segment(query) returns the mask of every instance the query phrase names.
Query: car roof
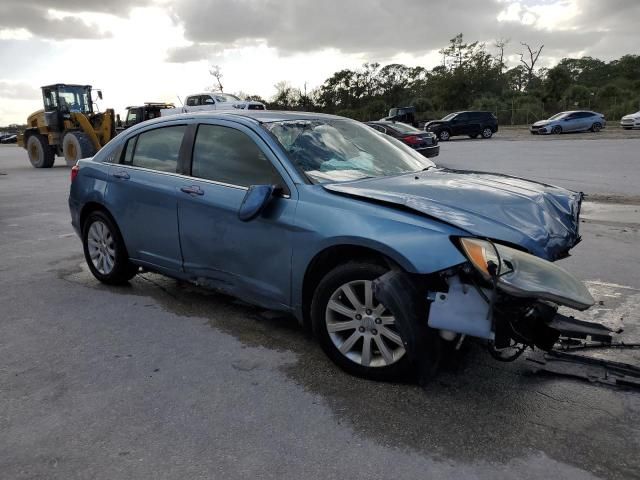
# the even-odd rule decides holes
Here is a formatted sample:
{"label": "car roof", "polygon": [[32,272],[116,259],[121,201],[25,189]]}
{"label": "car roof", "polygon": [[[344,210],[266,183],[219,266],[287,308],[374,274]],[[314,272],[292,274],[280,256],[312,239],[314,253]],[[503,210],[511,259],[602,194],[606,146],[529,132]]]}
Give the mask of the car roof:
{"label": "car roof", "polygon": [[251,119],[261,123],[269,123],[281,121],[304,120],[327,120],[331,119],[335,120],[344,119],[343,117],[332,115],[310,112],[288,111],[266,110],[228,110],[224,111],[199,112],[195,114],[182,114],[186,116],[201,118],[222,119],[230,116],[241,117]]}
{"label": "car roof", "polygon": [[311,112],[287,111],[263,110],[222,110],[220,111],[207,111],[191,112],[164,116],[160,117],[140,123],[128,129],[128,133],[133,133],[147,126],[172,122],[182,120],[202,120],[241,119],[245,122],[264,123],[269,123],[283,121],[308,120],[350,120],[346,118],[338,116]]}

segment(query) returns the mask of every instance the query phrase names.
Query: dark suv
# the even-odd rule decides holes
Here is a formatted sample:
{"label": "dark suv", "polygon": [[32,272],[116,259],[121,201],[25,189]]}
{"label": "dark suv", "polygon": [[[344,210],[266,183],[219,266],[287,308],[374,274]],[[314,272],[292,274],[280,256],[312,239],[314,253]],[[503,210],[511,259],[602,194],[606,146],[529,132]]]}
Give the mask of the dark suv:
{"label": "dark suv", "polygon": [[439,120],[427,122],[424,127],[425,130],[435,133],[441,141],[446,141],[453,136],[467,135],[471,138],[476,138],[480,136],[487,139],[492,137],[492,135],[498,131],[498,124],[497,119],[491,112],[475,111],[464,111],[452,113]]}

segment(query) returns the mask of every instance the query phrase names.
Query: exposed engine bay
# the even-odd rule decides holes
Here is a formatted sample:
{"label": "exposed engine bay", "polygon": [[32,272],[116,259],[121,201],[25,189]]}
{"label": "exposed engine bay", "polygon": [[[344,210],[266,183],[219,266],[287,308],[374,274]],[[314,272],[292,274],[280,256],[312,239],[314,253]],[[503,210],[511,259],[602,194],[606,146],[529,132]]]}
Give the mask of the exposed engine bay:
{"label": "exposed engine bay", "polygon": [[[612,345],[613,331],[601,324],[582,321],[558,312],[560,305],[579,311],[587,310],[595,301],[583,284],[559,266],[521,251],[481,239],[464,238],[456,240],[470,261],[426,278],[417,279],[395,269],[374,281],[375,294],[398,313],[398,328],[415,334],[415,328],[408,325],[416,315],[421,315],[418,320],[445,341],[455,344],[458,349],[466,337],[474,337],[485,340],[490,355],[498,361],[514,361],[528,349],[546,352],[547,356],[537,359],[535,369],[572,376],[570,364],[577,365],[580,370],[585,365],[612,366],[601,360],[596,365],[592,359],[567,353],[558,353],[558,348],[579,340],[587,340],[608,346]],[[618,384],[640,386],[640,370],[630,365],[612,365],[620,377]],[[431,367],[432,358],[424,362],[425,350],[416,350],[416,345],[406,345],[408,354],[416,364]],[[429,334],[426,328],[422,332],[423,343]],[[418,342],[417,348],[428,348],[427,344]],[[420,373],[426,378],[430,373],[426,371]],[[573,376],[579,376],[583,373],[578,371]],[[605,374],[605,380],[612,376]]]}

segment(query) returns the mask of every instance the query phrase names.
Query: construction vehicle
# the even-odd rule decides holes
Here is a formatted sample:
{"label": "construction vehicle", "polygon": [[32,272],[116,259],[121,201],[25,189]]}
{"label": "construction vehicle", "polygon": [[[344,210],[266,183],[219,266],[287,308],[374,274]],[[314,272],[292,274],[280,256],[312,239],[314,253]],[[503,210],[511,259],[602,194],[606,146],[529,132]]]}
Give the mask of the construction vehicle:
{"label": "construction vehicle", "polygon": [[176,107],[173,103],[153,102],[146,102],[141,106],[130,106],[126,107],[127,113],[124,123],[117,121],[117,126],[120,131],[142,122],[151,119],[161,117],[161,110],[166,109],[172,109]]}
{"label": "construction vehicle", "polygon": [[[94,103],[91,85],[54,84],[42,87],[44,108],[33,113],[28,117],[26,130],[18,136],[18,144],[27,150],[30,162],[36,168],[49,168],[53,166],[56,156],[63,156],[68,165],[75,165],[77,160],[92,156],[117,134],[114,109],[107,109],[103,112],[94,111]],[[98,89],[97,95],[102,100],[102,93]]]}

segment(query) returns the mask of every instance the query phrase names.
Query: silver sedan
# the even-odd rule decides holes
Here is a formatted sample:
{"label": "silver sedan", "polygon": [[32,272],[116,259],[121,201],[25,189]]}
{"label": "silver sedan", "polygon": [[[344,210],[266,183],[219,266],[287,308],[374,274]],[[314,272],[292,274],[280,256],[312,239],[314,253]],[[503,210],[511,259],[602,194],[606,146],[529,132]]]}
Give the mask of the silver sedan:
{"label": "silver sedan", "polygon": [[590,111],[569,111],[565,112],[561,112],[547,119],[536,122],[529,127],[532,134],[558,134],[570,132],[577,132],[590,131],[597,132],[606,126],[606,121],[603,114]]}

